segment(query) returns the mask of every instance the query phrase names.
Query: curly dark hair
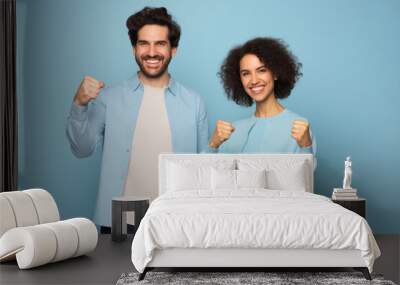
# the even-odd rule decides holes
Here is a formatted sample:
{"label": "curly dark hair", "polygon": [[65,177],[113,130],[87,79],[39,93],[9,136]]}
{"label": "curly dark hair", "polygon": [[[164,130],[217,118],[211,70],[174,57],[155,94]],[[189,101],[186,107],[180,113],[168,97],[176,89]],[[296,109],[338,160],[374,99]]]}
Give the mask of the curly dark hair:
{"label": "curly dark hair", "polygon": [[128,32],[132,46],[135,46],[137,41],[138,32],[142,27],[146,25],[150,25],[154,24],[168,27],[168,35],[169,41],[172,47],[178,47],[180,37],[181,33],[181,29],[179,25],[173,20],[171,15],[168,12],[166,8],[162,7],[156,8],[150,7],[146,7],[134,14],[129,17],[126,22],[126,25],[129,31]]}
{"label": "curly dark hair", "polygon": [[274,85],[274,89],[275,97],[280,99],[287,98],[290,94],[296,82],[302,75],[300,70],[302,65],[292,53],[288,50],[287,46],[282,40],[273,38],[263,37],[265,38],[256,38],[248,41],[242,45],[236,46],[229,52],[220,69],[219,75],[228,99],[231,99],[239,105],[246,106],[252,106],[253,100],[246,93],[242,85],[240,75],[240,61],[246,54],[255,54],[259,59],[272,73],[277,79]]}

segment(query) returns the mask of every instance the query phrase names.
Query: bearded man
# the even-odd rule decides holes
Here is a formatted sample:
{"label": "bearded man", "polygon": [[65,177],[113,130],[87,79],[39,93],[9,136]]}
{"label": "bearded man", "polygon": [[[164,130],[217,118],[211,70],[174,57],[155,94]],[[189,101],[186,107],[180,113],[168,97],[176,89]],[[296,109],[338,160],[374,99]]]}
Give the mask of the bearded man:
{"label": "bearded man", "polygon": [[[67,123],[67,134],[73,154],[78,157],[89,157],[99,145],[103,150],[99,189],[94,217],[95,224],[108,228],[111,223],[111,201],[114,196],[147,196],[154,200],[158,195],[158,156],[160,152],[195,153],[207,151],[208,137],[207,116],[202,98],[173,79],[168,72],[168,66],[177,51],[181,30],[179,26],[165,8],[152,8],[146,7],[128,18],[126,23],[135,59],[140,69],[135,76],[116,86],[106,88],[103,82],[90,76],[84,77],[74,97]],[[133,224],[133,218],[128,216],[128,223]]]}

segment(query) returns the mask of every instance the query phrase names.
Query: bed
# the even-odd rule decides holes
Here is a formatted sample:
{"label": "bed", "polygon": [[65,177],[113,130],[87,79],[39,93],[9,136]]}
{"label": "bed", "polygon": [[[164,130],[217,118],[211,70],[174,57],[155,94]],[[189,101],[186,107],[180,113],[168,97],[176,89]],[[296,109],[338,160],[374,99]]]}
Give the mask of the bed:
{"label": "bed", "polygon": [[369,226],[364,218],[334,203],[328,198],[314,193],[313,184],[314,162],[311,154],[168,154],[161,154],[159,160],[159,197],[152,202],[135,235],[132,245],[132,261],[136,269],[141,273],[138,279],[143,279],[147,271],[160,267],[234,267],[238,268],[271,267],[350,267],[361,270],[366,278],[370,280],[374,261],[379,256],[380,252]]}

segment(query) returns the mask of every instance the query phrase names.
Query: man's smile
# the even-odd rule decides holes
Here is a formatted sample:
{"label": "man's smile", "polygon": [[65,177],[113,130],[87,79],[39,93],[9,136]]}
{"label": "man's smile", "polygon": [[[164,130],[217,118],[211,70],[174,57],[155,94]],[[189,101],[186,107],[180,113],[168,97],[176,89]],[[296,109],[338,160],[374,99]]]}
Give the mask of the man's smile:
{"label": "man's smile", "polygon": [[146,67],[151,68],[153,69],[158,68],[162,65],[163,59],[163,57],[158,56],[156,57],[145,57],[142,59]]}

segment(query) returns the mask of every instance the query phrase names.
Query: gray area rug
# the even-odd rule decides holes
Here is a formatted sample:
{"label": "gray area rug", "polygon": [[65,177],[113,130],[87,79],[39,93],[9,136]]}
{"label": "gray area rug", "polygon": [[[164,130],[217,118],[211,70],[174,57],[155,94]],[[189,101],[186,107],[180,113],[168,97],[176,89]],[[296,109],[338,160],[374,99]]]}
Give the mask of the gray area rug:
{"label": "gray area rug", "polygon": [[138,284],[142,285],[149,284],[155,284],[160,285],[169,284],[173,285],[198,284],[228,285],[241,284],[265,284],[272,285],[281,284],[285,285],[298,284],[325,284],[332,285],[363,284],[396,285],[392,281],[384,280],[381,275],[372,275],[373,281],[366,280],[361,272],[148,272],[144,280],[138,281],[139,273],[132,273],[122,274],[116,284],[119,285],[131,285]]}

